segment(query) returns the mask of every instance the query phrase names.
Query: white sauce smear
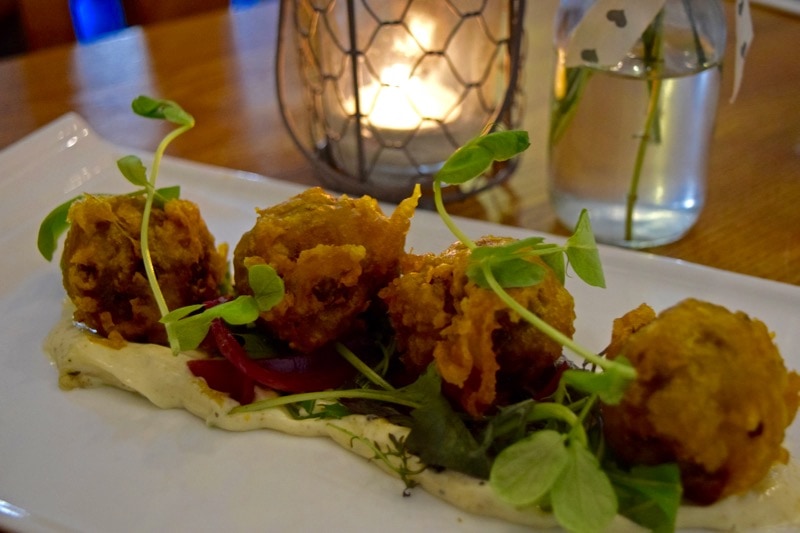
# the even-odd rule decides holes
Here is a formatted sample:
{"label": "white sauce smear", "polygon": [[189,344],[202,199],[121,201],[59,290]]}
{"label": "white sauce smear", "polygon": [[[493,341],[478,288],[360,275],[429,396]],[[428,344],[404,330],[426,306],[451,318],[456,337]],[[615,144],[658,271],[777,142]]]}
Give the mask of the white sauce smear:
{"label": "white sauce smear", "polygon": [[[45,348],[59,369],[59,383],[62,388],[85,388],[109,385],[140,394],[162,409],[182,408],[204,420],[209,425],[232,431],[267,429],[299,436],[329,437],[344,448],[369,459],[375,454],[365,442],[373,442],[385,450],[391,443],[389,436],[404,437],[409,429],[394,425],[381,418],[353,415],[334,421],[313,419],[297,421],[281,408],[249,413],[230,414],[230,410],[239,404],[226,395],[210,389],[202,379],[194,377],[185,364],[191,357],[201,357],[198,353],[174,355],[167,347],[130,343],[121,349],[114,349],[88,332],[74,326],[68,311],[47,337]],[[795,531],[800,525],[800,471],[795,461],[786,466],[777,465],[757,489],[745,495],[730,497],[709,507],[681,506],[678,518],[678,528],[750,531],[754,530]],[[486,483],[455,472],[426,469],[412,477],[425,490],[467,512],[499,518],[510,522],[542,528],[551,528],[557,525],[552,516],[536,507],[517,509],[499,500]],[[641,531],[639,527],[619,516],[611,528],[615,531]],[[397,474],[385,464],[375,460],[376,465],[392,475]],[[259,398],[274,396],[271,391],[258,390]],[[408,465],[412,470],[422,465],[415,463]],[[363,439],[352,439],[353,434]]]}

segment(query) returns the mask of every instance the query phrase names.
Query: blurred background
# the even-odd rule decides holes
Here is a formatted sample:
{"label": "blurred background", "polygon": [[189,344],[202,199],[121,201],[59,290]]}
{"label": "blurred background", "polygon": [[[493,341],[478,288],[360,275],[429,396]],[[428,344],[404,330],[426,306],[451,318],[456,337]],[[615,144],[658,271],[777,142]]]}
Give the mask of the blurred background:
{"label": "blurred background", "polygon": [[0,57],[6,57],[74,41],[85,43],[106,37],[128,26],[144,25],[164,20],[183,17],[214,9],[245,7],[257,3],[275,0],[58,0],[0,0]]}

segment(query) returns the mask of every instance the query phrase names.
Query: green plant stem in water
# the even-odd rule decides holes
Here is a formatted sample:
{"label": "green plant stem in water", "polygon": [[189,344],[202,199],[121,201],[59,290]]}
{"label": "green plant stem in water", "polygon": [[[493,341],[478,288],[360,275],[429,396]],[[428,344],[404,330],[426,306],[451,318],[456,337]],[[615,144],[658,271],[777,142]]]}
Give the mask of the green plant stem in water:
{"label": "green plant stem in water", "polygon": [[624,234],[624,240],[633,241],[633,221],[635,206],[638,199],[638,191],[648,145],[652,142],[660,142],[659,107],[662,83],[663,63],[663,11],[658,14],[653,22],[643,35],[644,53],[648,79],[647,83],[649,95],[647,111],[643,132],[639,140],[630,187],[627,195]]}
{"label": "green plant stem in water", "polygon": [[638,190],[647,149],[648,145],[652,139],[653,132],[656,127],[656,123],[659,112],[659,105],[662,83],[662,79],[657,75],[649,85],[649,97],[647,115],[643,133],[640,138],[635,160],[633,173],[627,198],[624,237],[627,242],[633,240],[633,218],[635,206],[638,199]]}

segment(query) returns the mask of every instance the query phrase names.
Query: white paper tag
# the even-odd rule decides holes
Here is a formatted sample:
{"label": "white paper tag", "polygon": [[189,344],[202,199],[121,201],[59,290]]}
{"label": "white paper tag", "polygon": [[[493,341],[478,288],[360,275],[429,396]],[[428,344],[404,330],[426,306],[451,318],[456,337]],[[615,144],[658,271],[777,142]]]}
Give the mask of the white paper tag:
{"label": "white paper tag", "polygon": [[737,0],[736,3],[735,23],[736,39],[733,92],[730,101],[733,102],[737,97],[742,81],[746,56],[751,44],[753,40],[754,34],[750,10],[750,4],[749,0]]}
{"label": "white paper tag", "polygon": [[[596,0],[587,11],[576,27],[574,22],[562,22],[561,28],[557,28],[556,38],[558,47],[565,51],[565,66],[570,67],[583,65],[588,63],[603,66],[616,65],[633,46],[664,5],[667,0]],[[586,2],[567,0],[562,3],[562,13],[564,13],[564,5],[570,6],[575,5],[585,8]],[[567,34],[573,26],[574,30],[571,35]]]}
{"label": "white paper tag", "polygon": [[[607,66],[617,64],[631,48],[664,5],[667,0],[561,0],[555,31],[555,41],[558,51],[558,69],[589,64]],[[735,0],[735,23],[736,43],[734,63],[734,83],[730,102],[735,100],[742,83],[746,56],[754,37],[749,0]]]}

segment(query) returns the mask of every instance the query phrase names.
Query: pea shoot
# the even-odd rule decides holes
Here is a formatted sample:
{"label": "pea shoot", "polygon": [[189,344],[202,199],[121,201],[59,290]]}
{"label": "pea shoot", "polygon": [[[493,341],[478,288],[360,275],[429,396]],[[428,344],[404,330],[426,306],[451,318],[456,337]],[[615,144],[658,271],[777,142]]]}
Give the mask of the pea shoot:
{"label": "pea shoot", "polygon": [[[146,191],[146,197],[142,220],[140,244],[143,261],[148,280],[156,302],[162,316],[169,314],[169,309],[159,285],[153,264],[149,244],[149,221],[155,197],[155,185],[159,170],[161,161],[167,147],[175,138],[192,128],[195,124],[194,118],[173,101],[155,99],[145,96],[138,96],[132,103],[132,108],[135,113],[146,118],[165,120],[179,126],[164,137],[156,149],[149,178],[147,176],[146,169],[138,157],[132,155],[126,156],[118,161],[118,167],[124,176],[132,183],[143,186]],[[175,336],[172,332],[170,324],[166,324],[168,337],[173,353],[179,351]]]}
{"label": "pea shoot", "polygon": [[[157,305],[162,316],[167,315],[169,310],[156,276],[149,245],[149,221],[153,206],[162,206],[168,200],[178,198],[180,194],[180,187],[171,187],[159,189],[155,186],[162,158],[169,144],[177,137],[194,127],[195,119],[175,102],[146,96],[139,96],[132,101],[132,109],[136,114],[148,118],[165,120],[178,126],[165,136],[156,149],[149,177],[145,166],[137,155],[127,155],[117,160],[117,167],[125,178],[139,189],[128,194],[132,196],[146,195],[140,232],[140,246],[146,275]],[[47,215],[40,226],[37,239],[37,246],[42,256],[50,262],[57,247],[58,238],[69,229],[68,213],[72,204],[86,196],[79,195],[58,206]],[[166,326],[170,345],[175,353],[180,349],[172,330],[172,324],[167,322]]]}
{"label": "pea shoot", "polygon": [[523,131],[500,131],[480,135],[455,152],[434,178],[433,189],[436,209],[445,224],[470,253],[467,275],[477,285],[492,291],[513,311],[543,333],[603,372],[568,370],[563,375],[560,390],[563,399],[566,385],[590,395],[577,414],[564,404],[554,402],[533,404],[525,416],[526,423],[538,420],[557,421],[559,429],[537,429],[501,451],[495,459],[490,472],[490,484],[501,498],[514,505],[523,506],[548,502],[560,524],[569,530],[582,531],[601,529],[611,523],[619,510],[615,491],[598,458],[591,449],[583,425],[597,399],[610,403],[619,403],[628,384],[637,376],[634,368],[623,358],[611,361],[596,354],[553,327],[515,300],[505,289],[532,286],[545,279],[544,267],[530,259],[537,256],[553,270],[563,283],[567,265],[585,282],[593,286],[605,287],[603,271],[587,211],[583,210],[573,233],[562,246],[544,242],[543,238],[533,237],[498,246],[479,246],[460,229],[446,211],[442,197],[442,186],[462,184],[486,171],[493,162],[512,158],[529,147],[528,134]]}

